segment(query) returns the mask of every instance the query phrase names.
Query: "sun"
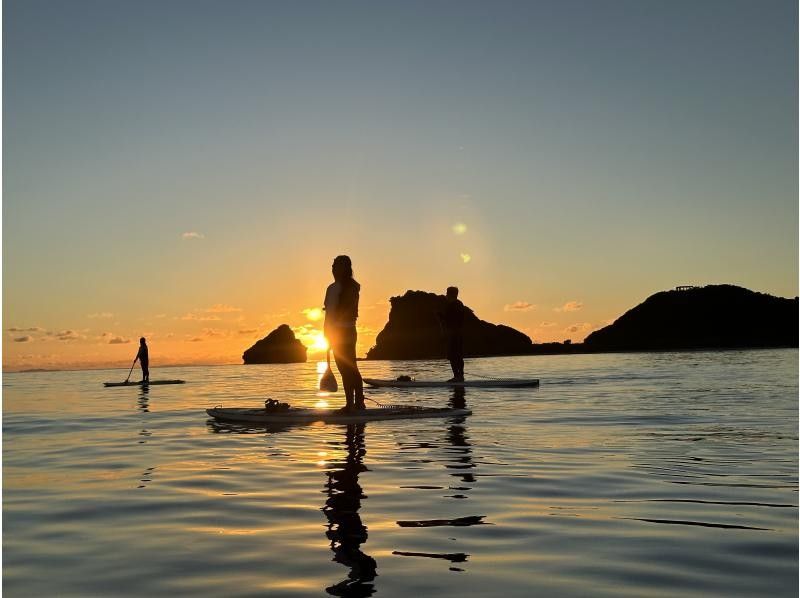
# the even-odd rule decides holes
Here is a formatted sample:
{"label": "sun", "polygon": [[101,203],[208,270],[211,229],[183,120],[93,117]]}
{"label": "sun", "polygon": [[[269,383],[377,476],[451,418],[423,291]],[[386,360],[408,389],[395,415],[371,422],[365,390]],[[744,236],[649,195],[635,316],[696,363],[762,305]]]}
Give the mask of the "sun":
{"label": "sun", "polygon": [[308,348],[313,351],[323,352],[328,350],[329,344],[322,331],[317,330],[313,330],[308,333],[308,340],[310,343]]}

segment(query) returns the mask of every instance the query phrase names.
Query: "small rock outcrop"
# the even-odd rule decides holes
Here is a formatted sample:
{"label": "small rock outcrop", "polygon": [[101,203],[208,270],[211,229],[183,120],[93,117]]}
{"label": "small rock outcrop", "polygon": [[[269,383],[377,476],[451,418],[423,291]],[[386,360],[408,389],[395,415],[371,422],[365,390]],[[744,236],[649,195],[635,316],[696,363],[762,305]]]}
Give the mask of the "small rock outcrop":
{"label": "small rock outcrop", "polygon": [[668,350],[725,348],[798,347],[798,300],[777,297],[732,285],[709,285],[702,287],[679,287],[674,290],[656,293],[624,314],[610,325],[592,333],[584,340],[584,348],[591,351],[622,350]]}
{"label": "small rock outcrop", "polygon": [[[446,349],[437,315],[444,310],[446,303],[445,296],[419,291],[408,291],[402,296],[390,298],[391,307],[388,322],[377,336],[375,345],[367,352],[367,359],[433,359],[446,357]],[[525,354],[531,352],[532,342],[528,336],[508,326],[492,324],[479,319],[466,305],[463,331],[465,357],[492,356]]]}
{"label": "small rock outcrop", "polygon": [[282,324],[244,352],[242,357],[245,364],[290,363],[307,362],[307,349],[296,337],[288,325]]}

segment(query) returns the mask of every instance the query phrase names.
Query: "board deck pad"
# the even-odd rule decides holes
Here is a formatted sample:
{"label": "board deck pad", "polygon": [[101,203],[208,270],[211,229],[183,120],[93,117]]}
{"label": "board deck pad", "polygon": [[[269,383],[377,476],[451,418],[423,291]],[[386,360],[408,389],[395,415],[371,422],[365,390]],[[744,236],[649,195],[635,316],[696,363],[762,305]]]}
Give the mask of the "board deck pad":
{"label": "board deck pad", "polygon": [[145,383],[141,381],[117,382],[104,382],[105,387],[134,386],[139,386],[137,387],[146,386],[158,385],[177,384],[183,384],[186,382],[183,380],[153,380]]}
{"label": "board deck pad", "polygon": [[441,408],[397,405],[381,408],[371,408],[349,413],[339,413],[333,409],[292,408],[281,411],[267,411],[262,408],[231,408],[217,407],[205,410],[208,415],[220,421],[239,423],[291,423],[321,421],[332,423],[349,423],[379,420],[466,416],[472,414],[471,410],[445,407]]}
{"label": "board deck pad", "polygon": [[473,387],[480,388],[503,388],[526,387],[539,387],[539,379],[496,379],[466,380],[462,382],[434,381],[404,380],[394,380],[363,378],[364,383],[374,387],[415,388],[469,388]]}

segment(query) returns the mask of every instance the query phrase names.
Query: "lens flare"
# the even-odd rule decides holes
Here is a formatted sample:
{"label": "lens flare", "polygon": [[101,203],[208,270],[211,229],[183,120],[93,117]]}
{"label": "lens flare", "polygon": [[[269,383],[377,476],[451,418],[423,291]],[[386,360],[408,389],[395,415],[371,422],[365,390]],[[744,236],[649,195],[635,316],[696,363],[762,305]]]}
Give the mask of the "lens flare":
{"label": "lens flare", "polygon": [[323,310],[317,307],[309,308],[303,310],[303,314],[306,316],[309,321],[318,321],[322,319],[323,315]]}

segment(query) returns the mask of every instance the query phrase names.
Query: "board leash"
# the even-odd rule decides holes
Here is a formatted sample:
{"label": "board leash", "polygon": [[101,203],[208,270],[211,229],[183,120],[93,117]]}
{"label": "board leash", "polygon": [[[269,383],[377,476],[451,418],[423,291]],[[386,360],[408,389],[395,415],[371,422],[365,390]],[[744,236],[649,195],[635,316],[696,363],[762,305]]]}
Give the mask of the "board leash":
{"label": "board leash", "polygon": [[503,378],[481,375],[470,372],[464,372],[464,373],[470,376],[492,380],[503,380]]}
{"label": "board leash", "polygon": [[368,397],[364,397],[364,399],[372,402],[379,406],[379,407],[383,409],[392,408],[390,407],[392,406],[386,405]]}

